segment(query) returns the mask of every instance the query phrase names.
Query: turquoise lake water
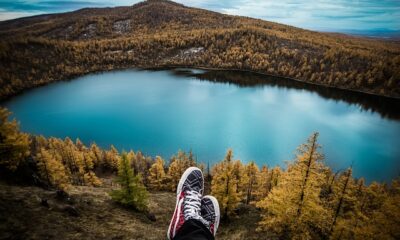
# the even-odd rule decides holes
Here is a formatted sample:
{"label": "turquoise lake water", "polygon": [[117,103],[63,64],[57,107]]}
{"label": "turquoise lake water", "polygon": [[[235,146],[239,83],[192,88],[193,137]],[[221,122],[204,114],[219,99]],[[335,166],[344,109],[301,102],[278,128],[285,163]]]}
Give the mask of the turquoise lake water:
{"label": "turquoise lake water", "polygon": [[[167,159],[180,149],[187,151],[192,150],[199,162],[212,163],[222,160],[228,148],[233,148],[235,158],[247,162],[253,160],[260,164],[285,166],[285,160],[293,159],[296,147],[304,142],[313,131],[320,132],[319,142],[326,157],[326,163],[335,170],[344,169],[352,165],[355,177],[364,177],[369,181],[389,181],[400,174],[400,127],[398,102],[376,98],[328,89],[309,86],[282,79],[264,77],[252,74],[229,72],[207,72],[200,70],[177,69],[156,71],[148,70],[124,70],[87,75],[74,80],[55,83],[28,91],[1,104],[11,110],[20,122],[22,130],[31,133],[47,136],[79,138],[86,144],[94,142],[103,147],[108,147],[112,144],[121,150],[139,150],[151,156],[160,155]],[[239,84],[225,83],[229,80]]]}

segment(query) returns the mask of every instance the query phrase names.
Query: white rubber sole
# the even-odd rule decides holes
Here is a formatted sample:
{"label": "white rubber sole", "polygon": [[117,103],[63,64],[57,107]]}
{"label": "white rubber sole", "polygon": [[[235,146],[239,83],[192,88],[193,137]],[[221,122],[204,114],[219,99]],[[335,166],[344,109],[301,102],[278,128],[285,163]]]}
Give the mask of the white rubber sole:
{"label": "white rubber sole", "polygon": [[220,210],[218,201],[215,197],[208,195],[207,195],[202,198],[207,198],[211,200],[213,203],[215,211],[215,222],[214,231],[213,235],[216,236],[216,233],[219,226],[220,218]]}
{"label": "white rubber sole", "polygon": [[[202,172],[199,168],[195,167],[189,167],[189,168],[185,170],[181,177],[177,187],[176,207],[174,211],[174,213],[176,212],[176,208],[180,206],[179,201],[179,197],[182,191],[182,188],[185,181],[190,173],[195,170],[199,170],[203,179],[203,183],[202,188],[204,192],[204,177]],[[167,235],[167,239],[170,240],[171,240],[169,234],[171,230],[172,226],[172,221],[174,216],[173,214],[168,230]],[[176,226],[177,222],[176,222],[173,227],[176,228]],[[179,210],[177,214],[181,214]],[[217,203],[218,205],[218,202]],[[219,209],[218,210],[219,212]]]}

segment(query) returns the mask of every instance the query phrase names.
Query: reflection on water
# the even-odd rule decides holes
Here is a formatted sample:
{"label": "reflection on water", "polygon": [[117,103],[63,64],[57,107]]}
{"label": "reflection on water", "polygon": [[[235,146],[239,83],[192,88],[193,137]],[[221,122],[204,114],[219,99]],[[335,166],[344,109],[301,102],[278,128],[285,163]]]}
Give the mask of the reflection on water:
{"label": "reflection on water", "polygon": [[[86,145],[95,142],[106,149],[112,144],[120,150],[139,150],[150,156],[160,155],[167,160],[180,149],[187,151],[192,150],[199,162],[212,164],[223,159],[227,148],[233,148],[235,158],[247,162],[253,160],[260,166],[264,164],[271,166],[285,166],[285,160],[293,159],[295,149],[314,131],[320,131],[320,140],[326,159],[326,164],[335,171],[353,166],[355,177],[365,177],[367,181],[387,181],[399,175],[400,166],[400,150],[398,143],[400,132],[399,114],[395,111],[399,103],[392,100],[344,91],[308,85],[280,78],[274,78],[256,74],[240,72],[177,69],[157,71],[126,70],[86,75],[71,81],[55,83],[28,91],[2,103],[13,112],[15,117],[20,121],[22,130],[34,134],[42,134],[46,136],[80,138]],[[225,84],[229,80],[238,84]]]}
{"label": "reflection on water", "polygon": [[266,75],[251,72],[239,71],[217,70],[211,70],[171,69],[178,76],[193,77],[200,80],[228,83],[233,83],[243,87],[271,86],[283,88],[305,90],[316,93],[320,96],[326,99],[332,99],[338,101],[343,101],[347,103],[359,106],[362,110],[367,111],[377,112],[384,118],[400,120],[400,99],[389,98],[357,92],[339,89],[330,88],[322,86],[304,83],[290,79]]}

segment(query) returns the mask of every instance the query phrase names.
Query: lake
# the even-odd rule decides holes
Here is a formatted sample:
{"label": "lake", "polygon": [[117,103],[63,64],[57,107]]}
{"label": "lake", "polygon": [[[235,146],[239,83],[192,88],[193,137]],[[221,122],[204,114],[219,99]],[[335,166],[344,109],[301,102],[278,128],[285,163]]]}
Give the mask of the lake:
{"label": "lake", "polygon": [[355,177],[365,177],[367,181],[389,181],[400,174],[400,107],[399,100],[385,98],[309,85],[281,78],[271,77],[250,73],[227,71],[211,71],[187,69],[166,69],[162,70],[121,70],[87,75],[73,80],[60,82],[30,90],[1,104],[10,109],[20,122],[22,130],[34,134],[40,134],[47,136],[79,138],[86,144],[94,142],[103,147],[108,147],[112,144],[120,150],[139,150],[148,155],[159,155],[167,159],[180,149],[187,151],[192,150],[198,161],[211,164],[223,159],[228,147],[233,149],[235,158],[247,162],[254,160],[258,165],[285,166],[285,160],[293,160],[296,147],[303,143],[315,130],[320,133],[319,141],[326,158],[326,164],[335,170],[342,170],[352,165]]}

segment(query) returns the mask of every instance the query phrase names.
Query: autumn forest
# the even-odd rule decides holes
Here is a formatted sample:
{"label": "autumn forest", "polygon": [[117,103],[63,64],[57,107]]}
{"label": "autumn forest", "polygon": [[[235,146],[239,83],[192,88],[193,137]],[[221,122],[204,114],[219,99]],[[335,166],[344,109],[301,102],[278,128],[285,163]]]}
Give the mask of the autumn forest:
{"label": "autumn forest", "polygon": [[[318,132],[314,133],[297,149],[294,159],[287,163],[285,170],[279,167],[257,166],[253,161],[246,164],[234,157],[232,148],[228,150],[224,159],[212,166],[196,163],[193,154],[181,151],[167,160],[160,157],[145,156],[139,151],[119,152],[114,146],[109,149],[101,149],[94,143],[86,147],[78,138],[75,142],[70,139],[47,138],[20,133],[16,120],[8,121],[9,112],[5,109],[1,109],[0,135],[2,140],[1,149],[1,168],[3,173],[32,182],[47,189],[57,189],[68,192],[71,187],[86,185],[100,187],[108,182],[102,176],[118,174],[117,182],[123,188],[110,193],[114,200],[124,205],[133,207],[139,211],[147,211],[147,191],[174,191],[183,172],[190,166],[197,166],[205,171],[206,189],[218,199],[224,222],[240,217],[239,209],[247,204],[261,209],[262,217],[256,230],[274,238],[295,239],[395,239],[400,236],[398,225],[400,209],[400,183],[398,179],[389,184],[381,184],[374,182],[367,185],[363,179],[354,179],[351,166],[346,170],[334,172],[324,164],[323,150],[318,143]],[[131,191],[124,191],[124,187],[131,188]],[[134,198],[128,194],[135,194]]]}
{"label": "autumn forest", "polygon": [[399,81],[400,51],[398,43],[389,41],[381,41],[336,34],[330,34],[310,31],[265,21],[243,17],[236,17],[188,7],[167,0],[141,2],[130,7],[123,7],[104,9],[84,9],[69,13],[49,15],[0,22],[0,74],[0,98],[7,98],[26,89],[56,81],[69,79],[75,76],[93,72],[134,67],[186,66],[225,69],[239,69],[286,77],[316,84],[394,97],[400,97]]}
{"label": "autumn forest", "polygon": [[[23,132],[10,110],[0,105],[0,223],[0,239],[144,239],[146,232],[154,231],[153,239],[164,239],[179,179],[188,167],[196,166],[203,171],[205,179],[205,192],[217,197],[221,212],[220,239],[400,239],[400,177],[387,182],[370,181],[353,175],[353,165],[338,170],[333,166],[328,166],[320,140],[320,131],[310,132],[308,137],[294,152],[292,159],[279,166],[273,166],[235,157],[235,148],[220,150],[226,151],[224,159],[197,159],[193,151],[179,150],[172,156],[148,156],[139,149],[132,150],[82,141],[78,139],[50,137]],[[400,43],[396,41],[313,31],[248,17],[233,16],[186,6],[168,0],[149,0],[126,7],[100,8],[86,8],[71,12],[41,15],[0,22],[0,101],[4,102],[28,90],[54,82],[67,81],[86,74],[123,69],[201,69],[210,71],[191,73],[177,70],[175,74],[191,74],[199,80],[236,84],[242,86],[262,86],[268,77],[270,85],[303,90],[302,83],[310,86],[307,90],[336,102],[343,100],[350,105],[344,112],[353,107],[381,117],[397,131],[398,110],[400,95]],[[29,225],[30,219],[45,219],[35,234],[28,232],[36,226]],[[368,117],[351,115],[349,119],[353,127]],[[65,227],[60,231],[50,232],[55,225]],[[335,110],[338,106],[325,104]]]}

